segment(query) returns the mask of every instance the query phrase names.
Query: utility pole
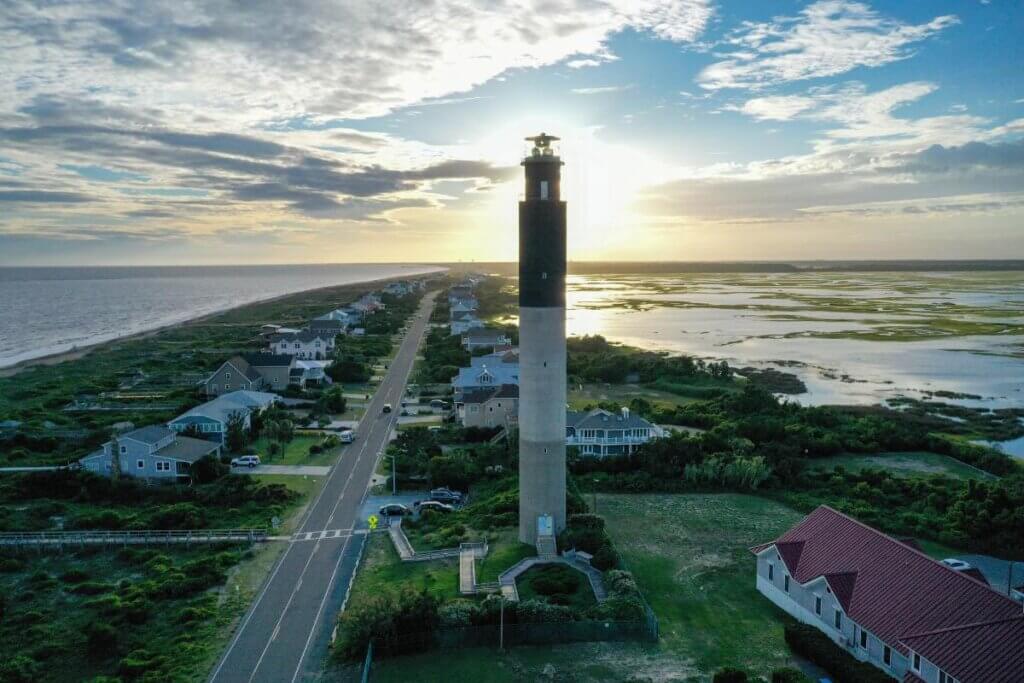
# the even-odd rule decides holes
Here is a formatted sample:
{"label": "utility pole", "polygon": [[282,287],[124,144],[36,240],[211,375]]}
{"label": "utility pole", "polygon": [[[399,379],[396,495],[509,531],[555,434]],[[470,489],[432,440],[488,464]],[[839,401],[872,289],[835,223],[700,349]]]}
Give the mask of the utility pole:
{"label": "utility pole", "polygon": [[593,508],[594,514],[598,514],[597,495],[597,491],[598,479],[595,478],[593,481],[595,487],[593,493]]}
{"label": "utility pole", "polygon": [[504,603],[505,601],[504,594],[501,595],[500,612],[500,620],[499,643],[499,650],[503,652],[503,644],[504,622]]}
{"label": "utility pole", "polygon": [[397,481],[396,458],[396,453],[392,452],[391,456],[392,462],[392,472],[391,476],[393,485],[392,490],[393,496],[397,494]]}

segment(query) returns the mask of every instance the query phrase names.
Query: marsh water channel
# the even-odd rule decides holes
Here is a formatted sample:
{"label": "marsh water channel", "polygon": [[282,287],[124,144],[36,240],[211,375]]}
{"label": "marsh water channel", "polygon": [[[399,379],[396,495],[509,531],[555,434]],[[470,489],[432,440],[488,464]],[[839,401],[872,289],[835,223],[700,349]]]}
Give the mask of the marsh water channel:
{"label": "marsh water channel", "polygon": [[644,348],[683,352],[709,359],[725,359],[735,366],[771,367],[798,375],[808,390],[790,397],[806,405],[837,404],[875,404],[899,397],[935,400],[971,407],[996,408],[1024,406],[1024,272],[923,272],[845,273],[805,271],[797,273],[753,273],[653,275],[570,276],[568,284],[568,332],[573,335],[600,334],[612,340]]}

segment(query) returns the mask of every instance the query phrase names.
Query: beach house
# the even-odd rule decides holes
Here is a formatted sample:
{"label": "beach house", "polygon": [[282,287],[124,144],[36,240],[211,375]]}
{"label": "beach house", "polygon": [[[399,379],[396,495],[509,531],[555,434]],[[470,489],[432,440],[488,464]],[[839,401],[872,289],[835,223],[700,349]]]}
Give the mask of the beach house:
{"label": "beach house", "polygon": [[225,442],[229,422],[235,414],[241,416],[244,429],[249,429],[252,415],[262,411],[279,401],[280,397],[273,393],[242,390],[228,393],[195,407],[170,421],[166,426],[171,430],[179,433],[187,431],[220,444]]}
{"label": "beach house", "polygon": [[114,458],[117,457],[121,475],[129,477],[172,482],[190,478],[192,464],[206,456],[219,456],[222,444],[212,441],[184,436],[161,425],[152,425],[126,432],[103,444],[100,449],[82,458],[79,462],[83,469],[103,476],[111,476],[113,472]]}

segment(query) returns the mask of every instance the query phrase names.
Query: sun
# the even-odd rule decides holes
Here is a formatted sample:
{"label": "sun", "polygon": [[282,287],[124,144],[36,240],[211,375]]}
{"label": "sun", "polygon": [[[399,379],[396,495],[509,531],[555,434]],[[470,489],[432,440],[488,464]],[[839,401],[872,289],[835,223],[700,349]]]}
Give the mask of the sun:
{"label": "sun", "polygon": [[[632,208],[637,195],[643,188],[667,179],[672,171],[643,150],[626,142],[607,142],[600,126],[583,126],[569,119],[548,115],[525,115],[492,128],[487,137],[472,146],[473,150],[497,164],[514,165],[519,163],[527,151],[526,137],[543,131],[560,137],[559,152],[565,163],[562,173],[562,198],[568,202],[568,249],[570,260],[612,260],[626,245],[633,253],[645,237],[634,229],[639,222]],[[522,178],[518,175],[515,180],[496,188],[488,208],[495,227],[502,227],[498,243],[502,258],[515,260],[517,252],[515,221],[518,201],[522,192]]]}

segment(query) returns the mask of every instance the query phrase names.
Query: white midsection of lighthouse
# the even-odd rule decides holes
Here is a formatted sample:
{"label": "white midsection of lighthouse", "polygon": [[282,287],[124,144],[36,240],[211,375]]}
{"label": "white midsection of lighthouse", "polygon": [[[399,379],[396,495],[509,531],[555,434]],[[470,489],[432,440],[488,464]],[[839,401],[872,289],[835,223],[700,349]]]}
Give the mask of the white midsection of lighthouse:
{"label": "white midsection of lighthouse", "polygon": [[520,391],[519,414],[520,464],[520,541],[531,544],[536,542],[538,517],[548,515],[552,517],[556,533],[565,527],[566,516],[565,503],[566,471],[565,467],[566,411],[567,395],[566,376],[565,309],[561,307],[521,307],[520,312]]}

